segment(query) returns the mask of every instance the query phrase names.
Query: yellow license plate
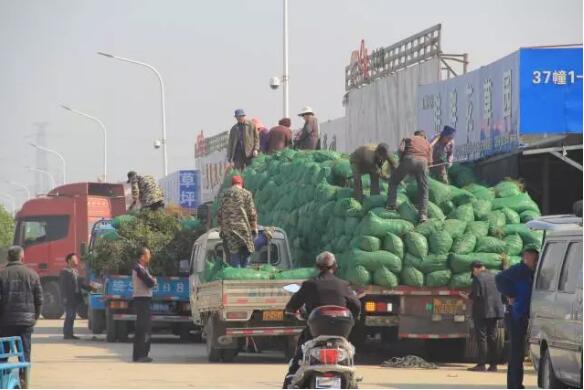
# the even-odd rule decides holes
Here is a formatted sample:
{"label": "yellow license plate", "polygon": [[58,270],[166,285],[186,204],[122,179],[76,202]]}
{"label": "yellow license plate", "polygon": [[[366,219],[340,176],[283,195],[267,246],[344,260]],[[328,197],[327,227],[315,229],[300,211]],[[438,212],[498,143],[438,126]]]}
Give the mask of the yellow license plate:
{"label": "yellow license plate", "polygon": [[464,304],[461,300],[449,299],[438,299],[434,298],[433,301],[433,314],[440,314],[453,315],[465,312],[464,311]]}
{"label": "yellow license plate", "polygon": [[264,321],[282,321],[284,318],[284,312],[282,311],[265,311],[262,313],[262,317]]}

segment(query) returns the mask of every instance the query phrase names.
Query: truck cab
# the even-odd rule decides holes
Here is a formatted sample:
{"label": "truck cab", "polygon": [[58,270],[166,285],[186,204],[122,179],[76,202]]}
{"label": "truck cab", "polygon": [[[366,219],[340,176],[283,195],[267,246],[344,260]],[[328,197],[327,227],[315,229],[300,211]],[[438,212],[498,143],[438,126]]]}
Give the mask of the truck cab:
{"label": "truck cab", "polygon": [[61,318],[63,312],[59,282],[60,271],[65,267],[65,258],[70,252],[80,253],[89,240],[92,224],[103,218],[109,218],[126,212],[126,202],[124,194],[124,186],[120,184],[98,183],[75,183],[57,187],[44,196],[26,201],[16,216],[14,244],[22,246],[25,252],[25,263],[39,274],[43,288],[44,300],[42,316],[49,319]]}

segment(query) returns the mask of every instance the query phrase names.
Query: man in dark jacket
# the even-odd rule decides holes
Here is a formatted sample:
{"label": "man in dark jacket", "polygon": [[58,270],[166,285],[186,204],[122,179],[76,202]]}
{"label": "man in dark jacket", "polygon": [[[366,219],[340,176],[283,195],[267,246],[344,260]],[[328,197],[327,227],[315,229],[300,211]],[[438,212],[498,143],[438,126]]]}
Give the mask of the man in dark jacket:
{"label": "man in dark jacket", "polygon": [[353,198],[361,202],[363,201],[362,179],[362,175],[369,174],[370,178],[371,188],[370,195],[377,195],[381,192],[379,183],[380,177],[386,178],[382,172],[383,165],[386,161],[391,165],[389,158],[389,146],[383,142],[377,145],[371,144],[363,145],[357,148],[350,156],[350,160],[353,176],[354,187]]}
{"label": "man in dark jacket", "polygon": [[260,148],[259,139],[259,135],[256,127],[252,121],[246,119],[246,115],[243,109],[237,109],[235,112],[235,116],[237,123],[230,129],[227,151],[227,158],[228,162],[234,164],[234,168],[238,170],[242,170],[250,164],[253,158],[257,156]]}
{"label": "man in dark jacket", "polygon": [[523,360],[524,362],[526,336],[529,317],[531,294],[534,275],[539,256],[538,250],[534,249],[525,249],[522,255],[522,262],[512,266],[506,270],[497,274],[495,278],[498,290],[506,297],[509,304],[508,324],[510,336],[510,353],[508,361],[507,383],[507,387],[511,389],[519,388],[523,388]]}
{"label": "man in dark jacket", "polygon": [[497,372],[497,324],[499,319],[503,318],[504,312],[501,296],[497,289],[495,281],[495,274],[487,270],[483,264],[479,261],[474,261],[471,266],[472,280],[472,284],[470,298],[472,302],[472,317],[478,345],[478,364],[474,367],[468,369],[471,371],[486,371],[485,365],[488,359],[489,366],[488,371],[493,372]]}
{"label": "man in dark jacket", "polygon": [[0,337],[21,336],[26,361],[31,362],[31,337],[34,326],[41,313],[42,299],[42,289],[38,274],[23,264],[24,254],[23,248],[19,246],[12,246],[8,251],[8,264],[0,273]]}
{"label": "man in dark jacket", "polygon": [[84,279],[80,277],[78,272],[79,260],[78,256],[74,253],[70,253],[66,257],[67,266],[60,272],[60,287],[62,294],[63,304],[65,308],[65,318],[63,330],[64,339],[78,339],[80,338],[74,335],[74,323],[78,308],[83,299],[81,290],[91,291],[93,288],[84,282]]}
{"label": "man in dark jacket", "polygon": [[[316,266],[319,271],[319,275],[312,279],[305,281],[302,285],[299,291],[292,296],[285,309],[285,313],[296,313],[304,304],[308,314],[314,309],[321,306],[332,305],[344,307],[350,309],[356,319],[358,317],[361,307],[361,303],[349,286],[347,282],[336,277],[334,274],[337,268],[335,256],[329,252],[323,252],[316,258]],[[307,340],[313,339],[307,326],[301,334],[299,338],[295,354],[290,363],[289,370],[284,382],[283,388],[287,388],[293,376],[299,368],[299,362],[302,358],[302,346]]]}
{"label": "man in dark jacket", "polygon": [[133,307],[136,313],[135,332],[133,347],[133,362],[148,363],[153,360],[148,355],[150,351],[151,315],[152,290],[156,285],[156,279],[150,274],[149,267],[151,256],[150,250],[145,247],[141,247],[138,252],[139,259],[135,264],[132,271],[133,293]]}

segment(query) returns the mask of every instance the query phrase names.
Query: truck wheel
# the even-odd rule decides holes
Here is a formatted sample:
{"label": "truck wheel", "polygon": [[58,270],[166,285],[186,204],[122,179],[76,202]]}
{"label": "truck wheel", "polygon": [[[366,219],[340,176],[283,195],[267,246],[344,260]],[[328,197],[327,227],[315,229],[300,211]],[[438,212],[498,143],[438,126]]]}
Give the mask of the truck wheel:
{"label": "truck wheel", "polygon": [[387,345],[396,342],[398,339],[398,327],[394,326],[392,327],[387,327],[382,329],[381,332],[381,340],[384,345]]}
{"label": "truck wheel", "polygon": [[78,306],[77,313],[78,316],[83,319],[88,319],[88,307],[86,303],[84,302]]}
{"label": "truck wheel", "polygon": [[205,328],[206,340],[206,345],[208,360],[215,363],[220,361],[222,356],[221,355],[221,350],[214,347],[215,337],[216,339],[214,326],[216,321],[214,320],[216,316],[210,316],[208,320],[207,319],[207,324]]}
{"label": "truck wheel", "polygon": [[113,318],[113,314],[109,308],[106,308],[106,341],[109,342],[115,342],[117,339],[117,331],[116,322]]}
{"label": "truck wheel", "polygon": [[554,372],[551,359],[549,354],[549,350],[546,348],[543,353],[542,358],[540,362],[538,375],[540,384],[542,388],[556,389],[557,388],[563,388],[564,386],[557,378]]}
{"label": "truck wheel", "polygon": [[105,320],[104,316],[103,311],[99,310],[91,310],[88,314],[88,325],[93,334],[100,334],[104,331],[105,327]]}
{"label": "truck wheel", "polygon": [[42,284],[43,292],[43,302],[41,314],[42,313],[44,319],[59,319],[63,316],[64,311],[63,307],[61,303],[61,296],[59,284],[57,281],[49,281]]}

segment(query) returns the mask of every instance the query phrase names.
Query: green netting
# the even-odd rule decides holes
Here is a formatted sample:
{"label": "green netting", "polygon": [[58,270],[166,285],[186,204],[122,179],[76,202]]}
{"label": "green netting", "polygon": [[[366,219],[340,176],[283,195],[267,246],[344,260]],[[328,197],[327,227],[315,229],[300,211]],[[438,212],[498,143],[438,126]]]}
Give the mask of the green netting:
{"label": "green netting", "polygon": [[496,210],[506,207],[511,209],[519,213],[523,211],[530,210],[539,212],[539,208],[537,205],[530,197],[527,193],[520,193],[520,194],[503,198],[498,198],[493,200],[492,203],[493,209]]}
{"label": "green netting", "polygon": [[417,257],[425,257],[428,253],[428,241],[425,236],[419,233],[413,232],[408,232],[404,237],[404,242],[406,251],[411,254]]}
{"label": "green netting", "polygon": [[404,202],[402,202],[398,208],[399,213],[402,219],[406,220],[414,224],[418,222],[418,210],[414,207],[412,203],[408,201]]}
{"label": "green netting", "polygon": [[516,181],[508,180],[504,180],[496,185],[494,188],[497,198],[503,198],[518,195],[522,193],[522,185]]}
{"label": "green netting", "polygon": [[444,227],[444,223],[442,220],[434,219],[429,219],[427,221],[417,225],[415,229],[416,232],[428,237],[433,233],[437,231],[442,230]]}
{"label": "green netting", "polygon": [[112,226],[116,229],[118,229],[124,225],[129,225],[136,222],[137,221],[137,217],[133,215],[129,214],[125,214],[123,215],[117,216],[112,219]]}
{"label": "green netting", "polygon": [[506,244],[506,253],[510,256],[516,256],[520,254],[521,254],[523,247],[523,241],[520,235],[518,234],[512,234],[505,237],[504,240]]}
{"label": "green netting", "polygon": [[339,187],[339,188],[336,192],[336,200],[344,199],[347,198],[351,198],[353,194],[353,189],[344,187]]}
{"label": "green netting", "polygon": [[228,266],[224,266],[215,276],[215,278],[223,280],[267,280],[271,279],[271,273],[251,268],[236,268]]}
{"label": "green netting", "polygon": [[425,285],[428,287],[441,287],[448,286],[450,282],[453,273],[449,270],[442,270],[440,271],[436,271],[429,273],[425,276]]}
{"label": "green netting", "polygon": [[522,261],[522,257],[520,256],[508,256],[507,259],[508,267],[518,264]]}
{"label": "green netting", "polygon": [[373,277],[374,284],[383,287],[390,288],[394,288],[398,286],[398,279],[396,275],[385,267],[381,267],[375,271]]}
{"label": "green netting", "polygon": [[334,212],[335,216],[344,218],[345,217],[357,217],[361,215],[362,211],[362,207],[360,203],[356,200],[352,198],[345,198],[336,201]]}
{"label": "green netting", "polygon": [[443,230],[439,230],[431,234],[428,239],[429,251],[433,254],[448,254],[453,244],[453,238],[448,232]]}
{"label": "green netting", "polygon": [[475,250],[478,252],[501,253],[506,253],[506,242],[494,237],[482,236],[477,238],[477,244]]}
{"label": "green netting", "polygon": [[456,207],[452,201],[447,201],[440,204],[440,207],[445,215],[448,215],[453,212],[456,208]]}
{"label": "green netting", "polygon": [[542,243],[543,239],[543,231],[537,231],[529,229],[526,225],[522,224],[507,224],[502,230],[502,234],[505,236],[513,234],[517,234],[521,236],[525,247],[525,245],[535,244],[536,247],[540,247]]}
{"label": "green netting", "polygon": [[374,252],[380,250],[381,246],[381,241],[379,238],[371,236],[361,236],[359,239],[359,249],[370,252]]}
{"label": "green netting", "polygon": [[306,267],[304,268],[298,268],[284,271],[274,274],[273,278],[278,280],[309,279],[317,275],[318,273],[317,269],[313,267]]}
{"label": "green netting", "polygon": [[468,223],[466,228],[465,233],[469,233],[474,235],[476,238],[488,235],[489,231],[489,224],[488,222],[480,221],[474,221],[469,223]]}
{"label": "green netting", "polygon": [[499,230],[505,226],[506,218],[504,213],[500,211],[496,210],[491,212],[490,212],[488,217],[489,227],[489,231],[492,235],[496,235],[496,234]]}
{"label": "green netting", "polygon": [[482,221],[487,220],[487,219],[492,208],[491,202],[486,200],[476,199],[478,200],[473,201],[472,203],[474,212],[475,220],[479,220]]}
{"label": "green netting", "polygon": [[340,159],[336,160],[332,167],[332,176],[333,183],[342,186],[344,186],[347,182],[352,176],[352,171],[350,163],[348,159]]}
{"label": "green netting", "polygon": [[315,195],[315,200],[320,203],[324,203],[333,200],[335,200],[336,196],[337,189],[338,187],[333,186],[325,182],[321,182],[321,183],[317,185]]}
{"label": "green netting", "polygon": [[453,203],[457,206],[466,205],[464,204],[472,203],[476,198],[473,194],[466,190],[457,188],[458,187],[451,186],[451,199]]}
{"label": "green netting", "polygon": [[513,210],[509,208],[504,207],[499,210],[500,211],[505,215],[506,223],[507,224],[517,224],[521,223],[520,217],[519,213],[518,213]]}
{"label": "green netting", "polygon": [[467,222],[455,219],[447,219],[444,223],[444,230],[448,232],[453,238],[456,238],[460,236],[465,233],[465,230],[467,226]]}
{"label": "green netting", "polygon": [[427,211],[428,213],[428,217],[434,219],[444,220],[446,218],[444,213],[441,208],[432,202],[429,202]]}
{"label": "green netting", "polygon": [[455,239],[451,250],[453,253],[462,254],[468,254],[474,252],[477,242],[477,238],[474,234],[470,233],[465,233]]}
{"label": "green netting", "polygon": [[457,289],[466,289],[471,287],[472,283],[471,272],[470,271],[451,275],[452,276],[449,285],[450,288]]}
{"label": "green netting", "polygon": [[478,180],[475,175],[473,170],[470,166],[461,164],[453,164],[448,171],[450,177],[451,177],[454,184],[460,187],[463,187],[477,182]]}
{"label": "green netting", "polygon": [[344,234],[347,236],[353,236],[356,232],[357,229],[360,222],[360,219],[355,217],[350,217],[345,219],[344,228]]}
{"label": "green netting", "polygon": [[495,194],[493,190],[487,187],[477,184],[471,184],[463,188],[473,194],[477,199],[485,200],[490,202],[491,201],[495,198]]}
{"label": "green netting", "polygon": [[383,207],[378,207],[370,210],[372,213],[381,218],[386,219],[401,219],[401,215],[396,211],[391,211],[387,210]]}
{"label": "green netting", "polygon": [[379,194],[377,195],[372,195],[364,198],[362,207],[364,212],[367,212],[372,209],[376,208],[383,207],[386,205],[387,201],[387,197],[383,195]]}
{"label": "green netting", "polygon": [[530,210],[526,210],[520,213],[520,222],[522,223],[526,223],[541,216],[541,215],[538,211]]}
{"label": "green netting", "polygon": [[497,253],[485,253],[475,252],[465,255],[452,253],[449,258],[450,269],[455,273],[468,272],[470,273],[470,267],[473,261],[481,261],[485,266],[487,268],[491,269],[499,267],[500,269],[502,262],[502,255]]}
{"label": "green netting", "polygon": [[404,267],[401,273],[400,278],[401,281],[404,285],[414,287],[422,287],[424,284],[424,276],[422,272],[413,267]]}
{"label": "green netting", "polygon": [[360,224],[358,230],[363,235],[372,235],[380,238],[384,237],[386,233],[390,232],[401,236],[406,232],[414,229],[414,226],[411,222],[399,219],[395,219],[389,220],[380,218],[371,212],[369,212],[363,219]]}
{"label": "green netting", "polygon": [[392,253],[387,251],[381,250],[374,252],[368,252],[357,249],[351,249],[351,263],[357,265],[362,265],[368,270],[373,272],[384,265],[389,270],[396,273],[400,272],[402,268],[402,261],[399,257]]}
{"label": "green netting", "polygon": [[110,231],[100,236],[100,238],[109,241],[116,241],[122,238],[121,237],[116,231]]}
{"label": "green netting", "polygon": [[456,208],[453,212],[449,214],[448,218],[450,219],[461,220],[459,221],[469,222],[474,221],[474,212],[472,204],[463,204]]}
{"label": "green netting", "polygon": [[404,255],[404,245],[402,239],[398,236],[392,233],[386,233],[383,239],[382,249],[392,253],[401,259],[403,259]]}
{"label": "green netting", "polygon": [[360,265],[356,265],[345,272],[345,277],[348,281],[357,286],[365,286],[371,284],[372,280],[372,276],[370,272],[364,267]]}
{"label": "green netting", "polygon": [[409,266],[417,269],[423,273],[428,273],[436,271],[448,269],[448,255],[437,255],[431,254],[427,256],[420,258],[412,255],[408,253],[405,255],[403,265],[405,267]]}

